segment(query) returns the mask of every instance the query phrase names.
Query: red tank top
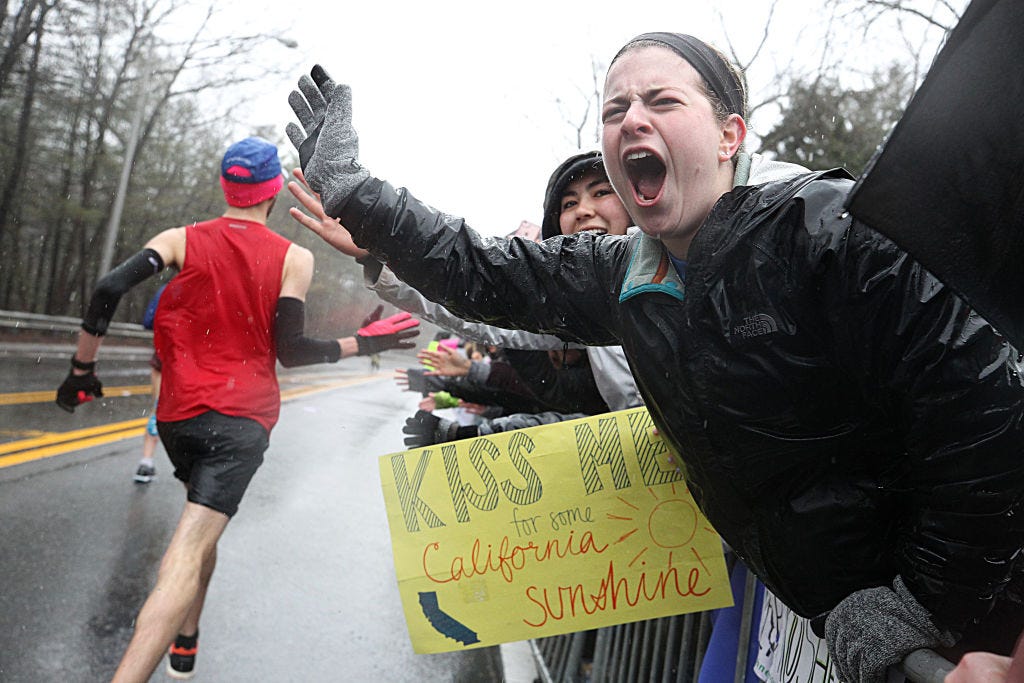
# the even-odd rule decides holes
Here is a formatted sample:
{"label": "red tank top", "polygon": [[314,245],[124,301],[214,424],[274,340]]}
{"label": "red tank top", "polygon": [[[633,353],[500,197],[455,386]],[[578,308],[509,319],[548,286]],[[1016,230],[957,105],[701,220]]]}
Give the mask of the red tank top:
{"label": "red tank top", "polygon": [[186,254],[181,272],[171,279],[160,300],[154,324],[154,345],[163,365],[161,390],[157,408],[158,421],[179,421],[212,410],[226,414],[254,419],[270,431],[279,417],[280,397],[276,374],[276,347],[273,330],[285,255],[291,243],[262,224],[224,217],[186,227]]}

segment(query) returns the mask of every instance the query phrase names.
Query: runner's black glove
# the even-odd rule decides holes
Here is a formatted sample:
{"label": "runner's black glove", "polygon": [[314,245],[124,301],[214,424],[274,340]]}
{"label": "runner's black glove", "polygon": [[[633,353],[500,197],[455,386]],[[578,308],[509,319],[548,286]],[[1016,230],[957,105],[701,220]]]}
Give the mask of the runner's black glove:
{"label": "runner's black glove", "polygon": [[320,65],[315,65],[308,76],[304,74],[298,81],[299,90],[290,92],[288,100],[302,127],[292,123],[287,125],[286,132],[299,153],[300,165],[308,185],[320,196],[325,211],[329,216],[337,217],[354,190],[371,174],[358,163],[358,137],[351,124],[352,111],[350,86],[336,84]]}
{"label": "runner's black glove", "polygon": [[384,306],[380,306],[363,321],[363,325],[356,334],[358,349],[357,355],[365,356],[374,354],[389,349],[404,349],[413,348],[415,344],[408,340],[418,335],[420,330],[410,329],[419,326],[419,321],[413,318],[406,312],[401,312],[381,320],[380,316]]}
{"label": "runner's black glove", "polygon": [[[72,363],[73,368],[57,390],[56,397],[56,405],[73,414],[75,408],[82,403],[103,397],[102,384],[94,373],[95,362],[89,363],[82,363],[73,358]],[[77,362],[78,369],[87,369],[89,373],[82,375],[76,375],[73,370]]]}

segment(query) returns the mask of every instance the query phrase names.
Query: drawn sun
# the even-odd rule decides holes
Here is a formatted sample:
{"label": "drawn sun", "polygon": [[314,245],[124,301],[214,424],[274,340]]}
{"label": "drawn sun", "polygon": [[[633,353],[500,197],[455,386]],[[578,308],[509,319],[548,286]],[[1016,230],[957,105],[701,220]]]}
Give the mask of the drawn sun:
{"label": "drawn sun", "polygon": [[[677,484],[673,483],[665,487],[659,487],[666,496],[662,497],[654,488],[647,488],[649,496],[632,502],[618,495],[616,499],[633,511],[620,514],[607,513],[608,519],[632,523],[632,527],[615,541],[615,545],[626,542],[646,528],[647,534],[638,538],[644,544],[627,565],[631,568],[639,562],[641,567],[647,565],[647,555],[652,547],[664,550],[667,554],[667,564],[670,568],[677,553],[685,553],[688,549],[703,566],[703,560],[691,544],[703,520],[692,501],[683,498],[677,490]],[[705,531],[716,533],[708,526],[703,526]]]}

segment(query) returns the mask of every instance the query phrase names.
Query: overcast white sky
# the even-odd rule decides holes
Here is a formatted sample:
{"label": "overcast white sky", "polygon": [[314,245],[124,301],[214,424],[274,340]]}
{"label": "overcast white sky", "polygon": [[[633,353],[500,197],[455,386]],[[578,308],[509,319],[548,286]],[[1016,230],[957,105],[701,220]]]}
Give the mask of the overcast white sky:
{"label": "overcast white sky", "polygon": [[[634,0],[581,3],[528,0],[507,3],[311,0],[302,2],[251,0],[221,7],[218,22],[240,31],[277,32],[299,43],[297,49],[267,48],[266,58],[296,65],[294,76],[287,82],[264,84],[264,94],[247,115],[252,126],[273,124],[285,141],[284,126],[294,117],[285,100],[298,76],[319,61],[335,79],[353,86],[354,123],[361,139],[361,161],[375,175],[410,190],[419,198],[447,213],[463,216],[481,233],[498,235],[513,231],[523,219],[540,223],[543,190],[550,172],[562,159],[578,151],[570,119],[580,119],[587,89],[592,89],[592,60],[599,62],[601,79],[608,61],[625,41],[642,32],[660,30],[691,33],[726,49],[725,30],[742,59],[750,58],[767,21],[769,0],[695,1]],[[777,67],[797,58],[804,63],[815,63],[825,20],[815,0],[780,0],[772,25],[769,47],[747,75],[753,92],[766,88]],[[860,69],[879,54],[874,50],[857,53],[851,60]],[[754,116],[753,129],[770,124],[770,118]],[[598,149],[596,141],[583,147]]]}

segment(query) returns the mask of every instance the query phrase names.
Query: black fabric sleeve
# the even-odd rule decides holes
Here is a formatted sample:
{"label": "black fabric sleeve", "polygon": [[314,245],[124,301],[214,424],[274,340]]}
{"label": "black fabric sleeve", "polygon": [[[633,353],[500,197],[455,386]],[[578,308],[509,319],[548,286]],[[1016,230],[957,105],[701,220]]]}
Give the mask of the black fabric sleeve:
{"label": "black fabric sleeve", "polygon": [[101,337],[105,334],[122,296],[133,287],[164,268],[164,262],[159,253],[149,247],[137,253],[113,269],[99,280],[82,323],[82,329],[91,334]]}
{"label": "black fabric sleeve", "polygon": [[319,340],[304,336],[304,301],[291,297],[280,297],[278,301],[274,332],[278,358],[284,367],[293,367],[312,364],[337,362],[341,356],[341,348],[337,340]]}
{"label": "black fabric sleeve", "polygon": [[478,437],[479,435],[479,428],[474,425],[470,426],[460,426],[456,429],[455,440],[459,440]]}
{"label": "black fabric sleeve", "polygon": [[[602,414],[610,410],[597,387],[593,372],[585,355],[579,365],[556,368],[545,351],[506,349],[506,360],[518,375],[520,385],[528,388],[545,407],[545,411],[553,411],[561,413],[584,413],[589,415]],[[511,383],[505,389],[512,392],[514,384],[509,377],[506,381]],[[496,377],[492,371],[494,381],[500,381],[500,375]]]}

